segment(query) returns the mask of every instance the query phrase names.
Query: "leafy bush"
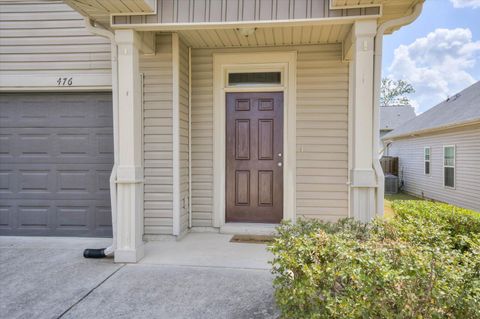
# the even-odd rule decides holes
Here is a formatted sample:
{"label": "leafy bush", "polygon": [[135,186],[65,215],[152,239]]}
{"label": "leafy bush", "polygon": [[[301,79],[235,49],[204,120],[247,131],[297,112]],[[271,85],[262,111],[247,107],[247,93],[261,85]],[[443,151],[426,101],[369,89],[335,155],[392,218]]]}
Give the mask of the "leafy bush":
{"label": "leafy bush", "polygon": [[[423,232],[427,229],[433,228],[437,228],[442,236],[446,236],[450,237],[452,248],[464,250],[469,248],[468,244],[464,239],[480,233],[480,213],[446,204],[442,203],[423,201],[394,201],[392,207],[395,212],[395,220],[402,231],[404,227],[417,228],[417,233]],[[436,234],[425,234],[420,237],[430,236],[436,236]],[[411,231],[406,231],[404,235],[411,236]],[[429,243],[435,245],[435,241]],[[421,241],[422,242],[421,238],[415,238]],[[444,242],[440,241],[441,245]]]}
{"label": "leafy bush", "polygon": [[392,221],[376,220],[367,226],[347,218],[335,224],[301,220],[296,224],[284,223],[278,229],[279,235],[269,248],[274,253],[273,269],[277,303],[281,310],[284,318],[480,318],[480,236],[469,218],[476,220],[477,216],[466,213],[465,222],[451,221],[448,209],[441,206],[442,216],[429,217],[434,213],[434,206],[418,203],[410,204],[402,202],[395,205],[398,215]]}

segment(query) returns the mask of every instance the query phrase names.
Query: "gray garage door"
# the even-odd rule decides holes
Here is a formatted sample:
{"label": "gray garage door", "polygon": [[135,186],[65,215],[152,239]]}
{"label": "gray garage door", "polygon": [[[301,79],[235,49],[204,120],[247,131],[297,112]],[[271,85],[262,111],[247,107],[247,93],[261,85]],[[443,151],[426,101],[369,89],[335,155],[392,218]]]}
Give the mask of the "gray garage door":
{"label": "gray garage door", "polygon": [[112,110],[111,93],[22,93],[22,94],[0,94],[0,235],[86,236],[111,236],[111,218],[109,192],[109,177],[113,163]]}

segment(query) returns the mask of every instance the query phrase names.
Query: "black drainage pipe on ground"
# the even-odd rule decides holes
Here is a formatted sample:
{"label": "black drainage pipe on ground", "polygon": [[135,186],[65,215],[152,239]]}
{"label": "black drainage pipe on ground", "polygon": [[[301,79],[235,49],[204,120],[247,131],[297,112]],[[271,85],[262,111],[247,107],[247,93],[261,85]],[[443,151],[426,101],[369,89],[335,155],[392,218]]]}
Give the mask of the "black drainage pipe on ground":
{"label": "black drainage pipe on ground", "polygon": [[103,248],[99,249],[85,249],[83,253],[83,256],[86,258],[93,258],[97,259],[100,258],[104,258],[106,257],[105,250],[107,248]]}

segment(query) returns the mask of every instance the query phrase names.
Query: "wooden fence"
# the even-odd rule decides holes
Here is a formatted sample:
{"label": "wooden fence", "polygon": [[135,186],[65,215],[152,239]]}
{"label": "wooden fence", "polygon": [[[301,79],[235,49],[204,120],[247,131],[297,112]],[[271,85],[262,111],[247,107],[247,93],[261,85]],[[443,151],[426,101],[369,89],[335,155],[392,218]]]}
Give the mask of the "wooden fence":
{"label": "wooden fence", "polygon": [[398,157],[387,156],[383,156],[380,160],[381,165],[384,173],[385,175],[390,174],[397,176],[398,176]]}

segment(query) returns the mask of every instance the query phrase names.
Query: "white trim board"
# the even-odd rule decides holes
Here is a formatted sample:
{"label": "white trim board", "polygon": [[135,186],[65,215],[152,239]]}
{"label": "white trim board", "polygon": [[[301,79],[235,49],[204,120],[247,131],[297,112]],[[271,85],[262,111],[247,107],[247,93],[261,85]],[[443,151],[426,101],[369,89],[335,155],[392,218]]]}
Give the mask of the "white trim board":
{"label": "white trim board", "polygon": [[[2,74],[0,77],[0,91],[35,91],[39,90],[46,91],[72,91],[111,90],[112,82],[112,76],[109,74],[77,74],[60,72],[57,74],[46,74],[20,75]],[[59,79],[61,80],[59,85]]]}
{"label": "white trim board", "polygon": [[[221,227],[225,225],[225,179],[226,153],[225,128],[226,124],[225,97],[226,92],[284,91],[284,135],[283,139],[284,151],[284,174],[283,219],[295,221],[296,197],[296,71],[297,51],[286,51],[284,52],[257,52],[235,53],[213,53],[213,81],[214,111],[213,128],[214,132],[213,161],[214,168],[213,193],[213,227]],[[259,70],[259,68],[282,71],[282,86],[266,87],[227,87],[227,74],[228,70],[243,71]]]}
{"label": "white trim board", "polygon": [[179,57],[179,39],[178,34],[174,33],[172,35],[172,116],[172,141],[173,153],[172,155],[173,159],[172,176],[173,180],[172,191],[172,205],[173,209],[172,214],[172,232],[174,236],[179,236],[181,232],[180,217],[181,212],[180,203],[180,135],[179,92],[179,76],[180,72]]}

